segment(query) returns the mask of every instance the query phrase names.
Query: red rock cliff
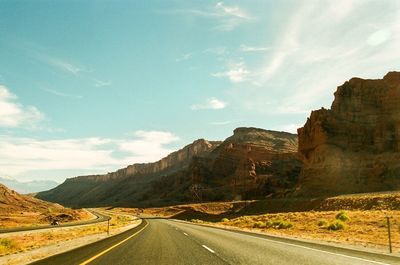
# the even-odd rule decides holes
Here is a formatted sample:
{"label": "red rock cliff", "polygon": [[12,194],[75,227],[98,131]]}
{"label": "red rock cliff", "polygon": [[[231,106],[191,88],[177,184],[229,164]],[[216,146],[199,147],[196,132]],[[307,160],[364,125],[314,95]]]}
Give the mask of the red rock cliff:
{"label": "red rock cliff", "polygon": [[299,144],[299,153],[305,163],[300,176],[300,193],[304,195],[322,196],[336,194],[392,190],[400,188],[400,72],[390,72],[383,79],[373,80],[366,80],[359,78],[353,78],[339,87],[335,93],[335,97],[330,110],[324,109],[313,111],[304,126],[298,130]]}

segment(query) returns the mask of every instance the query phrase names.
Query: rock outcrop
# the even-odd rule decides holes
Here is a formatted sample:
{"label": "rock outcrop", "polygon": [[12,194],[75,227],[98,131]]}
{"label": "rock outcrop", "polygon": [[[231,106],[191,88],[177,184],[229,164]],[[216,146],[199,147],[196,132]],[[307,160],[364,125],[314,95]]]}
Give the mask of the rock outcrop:
{"label": "rock outcrop", "polygon": [[366,80],[359,78],[353,78],[339,87],[335,93],[335,98],[330,109],[322,109],[312,112],[304,126],[298,130],[299,142],[299,152],[305,164],[299,179],[300,187],[298,193],[305,196],[325,196],[339,194],[393,190],[400,189],[400,72],[390,72],[383,79],[373,80]]}
{"label": "rock outcrop", "polygon": [[199,139],[179,150],[156,162],[152,163],[134,164],[122,169],[107,174],[82,176],[67,179],[64,183],[51,190],[38,193],[36,196],[41,199],[71,206],[88,206],[109,205],[128,202],[140,201],[143,197],[147,196],[146,193],[151,186],[152,181],[166,175],[169,175],[182,170],[188,167],[193,157],[202,156],[212,151],[220,142]]}
{"label": "rock outcrop", "polygon": [[234,135],[228,138],[223,142],[211,142],[204,140],[198,140],[178,151],[173,153],[157,162],[146,164],[136,164],[112,173],[102,175],[84,176],[68,179],[57,188],[37,194],[39,198],[71,206],[103,206],[108,205],[131,206],[151,206],[200,201],[212,201],[239,198],[263,198],[267,196],[282,196],[294,189],[302,163],[297,156],[297,136],[293,134],[253,128],[239,128],[234,131]]}

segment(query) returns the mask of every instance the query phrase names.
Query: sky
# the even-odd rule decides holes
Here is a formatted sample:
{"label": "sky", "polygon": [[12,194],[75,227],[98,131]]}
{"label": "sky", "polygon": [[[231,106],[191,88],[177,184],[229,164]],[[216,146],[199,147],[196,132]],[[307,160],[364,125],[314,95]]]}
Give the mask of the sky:
{"label": "sky", "polygon": [[381,78],[389,71],[400,70],[400,1],[337,0],[333,1],[293,0],[271,1],[189,1],[185,0],[107,1],[26,1],[0,0],[0,176],[25,181],[46,179],[61,182],[66,178],[80,175],[110,172],[134,163],[155,161],[199,138],[222,140],[231,135],[234,128],[243,126],[294,132],[304,124],[311,110],[330,107],[336,87],[353,77]]}

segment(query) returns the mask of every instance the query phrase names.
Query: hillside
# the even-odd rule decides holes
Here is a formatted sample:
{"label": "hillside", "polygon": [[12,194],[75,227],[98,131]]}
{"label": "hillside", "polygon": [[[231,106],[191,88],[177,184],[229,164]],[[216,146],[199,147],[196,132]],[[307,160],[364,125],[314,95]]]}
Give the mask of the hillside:
{"label": "hillside", "polygon": [[231,137],[227,138],[224,142],[211,142],[201,139],[175,152],[155,163],[141,164],[135,164],[115,172],[103,175],[83,176],[69,179],[54,189],[40,193],[36,196],[42,199],[59,203],[70,206],[103,206],[108,205],[137,206],[161,205],[204,200],[221,200],[237,198],[261,198],[268,195],[282,196],[294,188],[301,166],[301,162],[296,156],[297,142],[297,136],[289,133],[270,131],[254,128],[237,128]]}
{"label": "hillside", "polygon": [[114,172],[101,175],[97,175],[81,176],[68,179],[63,183],[55,188],[48,191],[38,193],[36,196],[41,199],[59,203],[70,206],[87,206],[110,205],[122,203],[129,203],[141,200],[151,186],[152,181],[166,175],[172,174],[175,172],[180,171],[188,167],[193,157],[203,156],[211,151],[220,143],[201,139],[194,142],[158,161],[153,163],[134,164]]}
{"label": "hillside", "polygon": [[67,222],[87,219],[92,218],[92,215],[83,210],[74,210],[62,207],[61,205],[44,201],[30,196],[20,194],[15,191],[10,189],[2,184],[0,184],[0,228],[6,228],[28,226],[35,226],[44,224],[48,225],[54,220],[61,222]]}
{"label": "hillside", "polygon": [[400,72],[389,72],[383,79],[369,80],[358,78],[352,78],[337,89],[331,109],[322,109],[312,112],[304,126],[298,130],[299,140],[299,153],[305,163],[301,173],[299,181],[300,186],[298,194],[304,196],[323,196],[350,193],[396,190],[400,189],[400,107]]}
{"label": "hillside", "polygon": [[47,210],[49,207],[62,209],[63,207],[59,205],[40,200],[36,198],[29,196],[20,194],[15,191],[8,188],[2,184],[0,184],[0,213],[8,213],[22,211],[40,211]]}

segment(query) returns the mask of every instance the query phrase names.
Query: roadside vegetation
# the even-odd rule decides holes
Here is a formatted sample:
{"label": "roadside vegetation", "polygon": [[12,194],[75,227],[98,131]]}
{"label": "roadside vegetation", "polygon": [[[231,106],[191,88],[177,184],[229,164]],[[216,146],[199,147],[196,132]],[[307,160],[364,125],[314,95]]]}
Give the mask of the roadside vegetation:
{"label": "roadside vegetation", "polygon": [[[52,244],[56,244],[60,242],[71,240],[90,235],[101,234],[107,234],[107,222],[103,222],[101,223],[79,227],[55,228],[51,230],[42,230],[27,231],[23,233],[18,233],[8,236],[0,235],[0,256],[6,255],[38,248]],[[112,216],[110,223],[110,234],[116,233],[119,229],[132,223],[135,219],[131,216],[123,216],[106,213]]]}
{"label": "roadside vegetation", "polygon": [[385,210],[353,211],[348,210],[344,211],[320,211],[296,212],[256,215],[243,216],[234,218],[223,218],[218,222],[207,222],[193,218],[192,222],[227,227],[235,229],[255,231],[280,236],[287,236],[295,238],[309,239],[324,242],[347,244],[365,247],[377,248],[386,251],[388,239],[387,234],[387,228],[385,216],[391,216],[392,240],[394,251],[400,251],[400,211],[396,210],[387,211]]}

